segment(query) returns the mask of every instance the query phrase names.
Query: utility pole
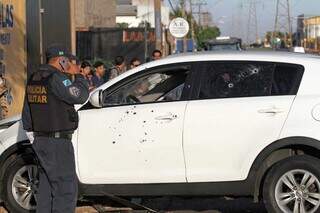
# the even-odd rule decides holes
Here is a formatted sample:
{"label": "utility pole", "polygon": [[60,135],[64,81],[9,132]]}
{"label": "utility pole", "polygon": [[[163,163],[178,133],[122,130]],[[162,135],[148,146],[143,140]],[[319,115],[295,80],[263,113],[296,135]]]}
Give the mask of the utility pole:
{"label": "utility pole", "polygon": [[154,0],[155,22],[155,27],[156,45],[156,49],[162,50],[162,34],[161,17],[161,0]]}
{"label": "utility pole", "polygon": [[[185,0],[180,0],[181,14],[183,19],[184,18],[186,20],[187,20],[186,11],[186,4]],[[186,52],[187,48],[187,41],[185,36],[183,39],[183,52]]]}
{"label": "utility pole", "polygon": [[199,12],[193,13],[198,15],[198,26],[201,27],[201,24],[202,20],[201,20],[203,12],[202,14],[202,6],[206,6],[207,4],[206,0],[196,0],[196,1],[194,4],[193,2],[191,6],[193,6],[197,7],[198,11]]}
{"label": "utility pole", "polygon": [[195,33],[194,28],[193,11],[192,0],[189,0],[190,12],[191,18],[190,23],[191,21],[190,25],[191,29],[191,37],[194,43],[195,39]]}
{"label": "utility pole", "polygon": [[[247,43],[249,44],[254,40],[256,43],[259,39],[258,29],[257,12],[257,8],[256,4],[257,4],[256,0],[250,0],[249,5],[248,21],[247,28]],[[254,35],[254,39],[253,37]]]}
{"label": "utility pole", "polygon": [[276,10],[276,14],[275,21],[274,30],[272,36],[272,38],[273,42],[276,37],[276,33],[281,32],[285,34],[285,42],[286,46],[292,47],[292,24],[291,19],[290,4],[290,0],[277,0]]}

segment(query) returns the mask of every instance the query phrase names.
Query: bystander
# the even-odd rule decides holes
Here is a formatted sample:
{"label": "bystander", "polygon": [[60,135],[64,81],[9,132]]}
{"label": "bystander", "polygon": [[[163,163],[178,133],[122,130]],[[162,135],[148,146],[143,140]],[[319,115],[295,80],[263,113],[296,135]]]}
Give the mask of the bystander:
{"label": "bystander", "polygon": [[152,59],[153,61],[158,60],[162,58],[162,52],[159,50],[157,49],[153,51],[152,54]]}
{"label": "bystander", "polygon": [[94,70],[95,68],[94,74],[92,78],[93,87],[96,88],[100,86],[105,83],[104,77],[105,73],[106,69],[105,71],[105,66],[103,62],[101,61],[96,61],[94,65]]}
{"label": "bystander", "polygon": [[80,70],[81,73],[87,81],[89,86],[89,90],[91,91],[94,87],[92,80],[93,75],[92,74],[91,65],[88,61],[84,61],[81,63]]}
{"label": "bystander", "polygon": [[110,71],[110,75],[109,80],[110,80],[120,75],[126,71],[126,65],[125,60],[123,56],[118,56],[115,58],[114,65],[111,69]]}
{"label": "bystander", "polygon": [[137,58],[136,57],[134,58],[130,61],[130,69],[132,69],[141,65],[141,61]]}

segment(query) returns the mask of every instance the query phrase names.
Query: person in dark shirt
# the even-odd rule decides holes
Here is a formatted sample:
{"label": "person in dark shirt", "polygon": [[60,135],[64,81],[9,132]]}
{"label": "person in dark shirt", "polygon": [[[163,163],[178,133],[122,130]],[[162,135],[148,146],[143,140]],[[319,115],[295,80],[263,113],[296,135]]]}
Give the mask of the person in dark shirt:
{"label": "person in dark shirt", "polygon": [[94,89],[94,86],[92,80],[93,75],[92,74],[91,65],[88,61],[84,61],[81,63],[80,70],[81,73],[87,81],[89,85],[89,90],[92,91],[90,90]]}
{"label": "person in dark shirt", "polygon": [[103,84],[105,83],[104,77],[105,75],[106,70],[105,67],[104,63],[101,61],[97,61],[94,65],[95,70],[94,74],[92,78],[93,87],[95,88],[99,87]]}

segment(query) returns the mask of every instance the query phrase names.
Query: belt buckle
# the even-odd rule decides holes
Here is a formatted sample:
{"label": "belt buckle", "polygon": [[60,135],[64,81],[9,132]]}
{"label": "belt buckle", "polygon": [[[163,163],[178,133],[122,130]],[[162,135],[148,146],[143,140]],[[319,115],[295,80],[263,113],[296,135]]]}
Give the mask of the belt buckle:
{"label": "belt buckle", "polygon": [[60,132],[55,132],[54,134],[54,138],[60,138],[61,135]]}

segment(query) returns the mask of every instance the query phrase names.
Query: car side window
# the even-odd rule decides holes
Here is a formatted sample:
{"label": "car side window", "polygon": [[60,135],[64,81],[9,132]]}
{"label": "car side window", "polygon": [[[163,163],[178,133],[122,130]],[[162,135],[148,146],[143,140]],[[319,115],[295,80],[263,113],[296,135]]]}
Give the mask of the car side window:
{"label": "car side window", "polygon": [[200,99],[230,98],[242,97],[263,96],[267,96],[271,94],[273,72],[274,68],[274,64],[253,63],[255,62],[249,63],[223,63],[210,63],[210,61],[207,65],[203,74],[199,96]]}
{"label": "car side window", "polygon": [[189,72],[189,69],[177,69],[160,72],[155,72],[150,74],[146,74],[128,81],[124,83],[114,91],[109,94],[106,94],[104,100],[104,106],[110,106],[127,105],[139,103],[147,103],[169,101],[177,101],[181,100],[182,94],[184,87],[185,82]]}
{"label": "car side window", "polygon": [[304,67],[300,65],[284,64],[277,64],[275,68],[273,81],[272,86],[272,95],[296,95],[298,91],[302,78],[304,70]]}

